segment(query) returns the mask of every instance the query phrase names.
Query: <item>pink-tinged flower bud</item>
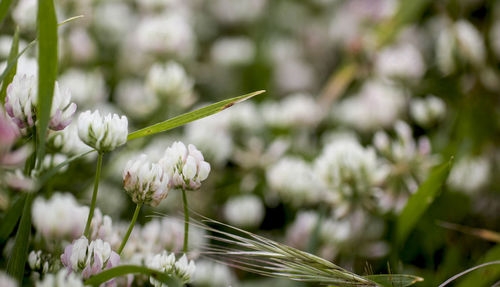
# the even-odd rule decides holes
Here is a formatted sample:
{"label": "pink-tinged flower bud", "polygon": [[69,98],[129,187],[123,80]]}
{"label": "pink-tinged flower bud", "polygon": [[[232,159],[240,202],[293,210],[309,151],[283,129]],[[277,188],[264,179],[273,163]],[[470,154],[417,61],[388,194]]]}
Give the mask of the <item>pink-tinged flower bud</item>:
{"label": "pink-tinged flower bud", "polygon": [[137,159],[128,161],[125,167],[123,174],[124,189],[131,197],[134,202],[138,204],[141,203],[148,204],[152,206],[157,206],[168,194],[170,186],[169,187],[170,178],[168,175],[159,164],[150,162],[145,154],[143,154]]}
{"label": "pink-tinged flower bud", "polygon": [[81,140],[88,145],[102,152],[112,151],[117,147],[126,143],[128,132],[128,119],[124,116],[119,117],[117,114],[109,114],[102,118],[100,114],[97,110],[92,113],[89,110],[81,114],[78,119],[78,134]]}
{"label": "pink-tinged flower bud", "polygon": [[170,175],[172,182],[172,186],[178,188],[182,188],[191,190],[195,190],[201,188],[201,181],[205,180],[208,176],[210,171],[210,164],[204,160],[203,154],[192,144],[187,147],[181,142],[174,142],[171,147],[167,148],[163,157],[161,158],[159,163],[166,172]]}

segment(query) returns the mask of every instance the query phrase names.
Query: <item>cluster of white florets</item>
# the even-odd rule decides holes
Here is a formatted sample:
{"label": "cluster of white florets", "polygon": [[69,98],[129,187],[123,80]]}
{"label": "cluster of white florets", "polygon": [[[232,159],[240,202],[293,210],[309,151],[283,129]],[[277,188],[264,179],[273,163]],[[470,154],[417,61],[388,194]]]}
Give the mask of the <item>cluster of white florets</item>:
{"label": "cluster of white florets", "polygon": [[[147,262],[147,266],[153,269],[168,273],[169,274],[173,274],[182,281],[183,284],[189,283],[194,275],[196,268],[195,264],[193,260],[188,260],[184,253],[181,258],[177,260],[176,259],[174,254],[163,251],[162,253],[154,255]],[[157,287],[165,287],[168,286],[155,279],[152,276],[150,279],[150,283]]]}

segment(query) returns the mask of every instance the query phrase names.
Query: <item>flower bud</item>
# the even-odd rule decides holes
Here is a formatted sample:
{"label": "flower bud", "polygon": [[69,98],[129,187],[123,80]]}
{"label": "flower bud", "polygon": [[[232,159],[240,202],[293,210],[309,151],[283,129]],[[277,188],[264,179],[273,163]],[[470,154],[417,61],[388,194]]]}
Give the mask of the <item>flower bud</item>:
{"label": "flower bud", "polygon": [[101,152],[106,152],[114,150],[117,147],[126,143],[128,132],[128,119],[124,116],[119,117],[117,114],[108,114],[103,118],[97,110],[92,113],[89,111],[80,114],[78,121],[78,135],[83,142]]}
{"label": "flower bud", "polygon": [[174,271],[177,276],[182,280],[184,284],[190,282],[194,274],[196,268],[193,260],[188,260],[185,254],[175,263],[175,267]]}
{"label": "flower bud", "polygon": [[159,164],[149,162],[146,155],[142,154],[138,159],[128,161],[125,167],[123,174],[124,189],[132,198],[135,203],[144,203],[152,206],[156,206],[168,195],[170,178],[168,175]]}
{"label": "flower bud", "polygon": [[174,142],[171,147],[167,148],[164,155],[159,163],[170,176],[174,187],[192,190],[200,189],[201,185],[201,182],[207,178],[210,171],[210,164],[204,160],[204,158],[200,151],[193,145],[189,143],[188,148],[181,142]]}

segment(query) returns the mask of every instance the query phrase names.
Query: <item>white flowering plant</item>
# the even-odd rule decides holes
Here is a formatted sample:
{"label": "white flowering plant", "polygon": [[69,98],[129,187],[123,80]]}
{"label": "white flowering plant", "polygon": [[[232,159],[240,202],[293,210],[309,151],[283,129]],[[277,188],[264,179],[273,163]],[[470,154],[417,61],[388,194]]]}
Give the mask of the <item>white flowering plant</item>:
{"label": "white flowering plant", "polygon": [[[326,0],[300,1],[242,0],[125,0],[105,1],[3,0],[0,9],[0,286],[291,286],[317,286],[445,286],[456,280],[458,286],[498,286],[499,199],[498,194],[498,107],[500,51],[500,4],[491,0],[462,1]],[[226,100],[224,95],[258,91]]]}

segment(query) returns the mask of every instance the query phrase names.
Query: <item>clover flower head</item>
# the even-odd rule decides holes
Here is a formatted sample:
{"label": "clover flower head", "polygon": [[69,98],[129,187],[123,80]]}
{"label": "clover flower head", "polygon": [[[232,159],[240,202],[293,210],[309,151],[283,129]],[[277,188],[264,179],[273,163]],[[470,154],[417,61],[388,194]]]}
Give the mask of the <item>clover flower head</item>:
{"label": "clover flower head", "polygon": [[204,160],[202,153],[193,145],[189,144],[187,148],[182,142],[174,142],[171,147],[167,148],[164,155],[160,160],[159,163],[169,175],[170,175],[173,187],[191,190],[198,190],[201,186],[201,182],[207,178],[210,171],[210,164]]}
{"label": "clover flower head", "polygon": [[[168,252],[164,250],[161,254],[157,254],[147,260],[147,266],[150,268],[164,272],[169,273],[173,271],[176,260],[175,255],[172,253],[168,254]],[[151,277],[150,282],[153,286],[157,287],[161,287],[166,286],[157,280]]]}
{"label": "clover flower head", "polygon": [[185,254],[183,254],[183,256],[175,263],[174,267],[174,273],[184,282],[182,283],[186,283],[190,282],[194,274],[196,269],[195,264],[193,260],[188,260]]}
{"label": "clover flower head", "polygon": [[68,274],[68,273],[65,269],[61,269],[55,274],[45,274],[43,281],[39,281],[35,283],[35,287],[55,287],[53,286],[62,287],[83,287],[84,285],[81,278],[77,274],[73,273]]}
{"label": "clover flower head", "polygon": [[119,116],[116,114],[109,114],[104,117],[103,118],[97,110],[93,112],[87,111],[81,114],[78,119],[78,135],[83,142],[101,152],[106,152],[114,150],[117,147],[126,143],[128,132],[128,119],[124,116]]}
{"label": "clover flower head", "polygon": [[124,190],[131,196],[133,201],[138,204],[143,203],[156,206],[168,195],[170,178],[168,174],[164,172],[164,169],[157,163],[152,163],[148,160],[146,155],[142,154],[138,159],[128,161],[125,167],[123,174]]}
{"label": "clover flower head", "polygon": [[[36,106],[38,98],[37,91],[37,79],[34,75],[29,76],[24,74],[22,75],[15,75],[11,84],[8,85],[5,107],[8,114],[16,124],[21,129],[35,126],[36,119]],[[50,115],[49,128],[56,131],[62,130],[71,123],[72,117],[76,110],[76,104],[71,102],[71,95],[69,91],[64,89],[60,89],[56,81],[54,88],[54,92]]]}
{"label": "clover flower head", "polygon": [[64,266],[75,272],[81,272],[82,278],[86,279],[93,275],[100,273],[103,270],[118,265],[120,257],[116,252],[112,251],[111,247],[109,243],[98,239],[89,243],[86,237],[83,236],[76,240],[65,248],[64,252],[61,256],[61,260]]}

